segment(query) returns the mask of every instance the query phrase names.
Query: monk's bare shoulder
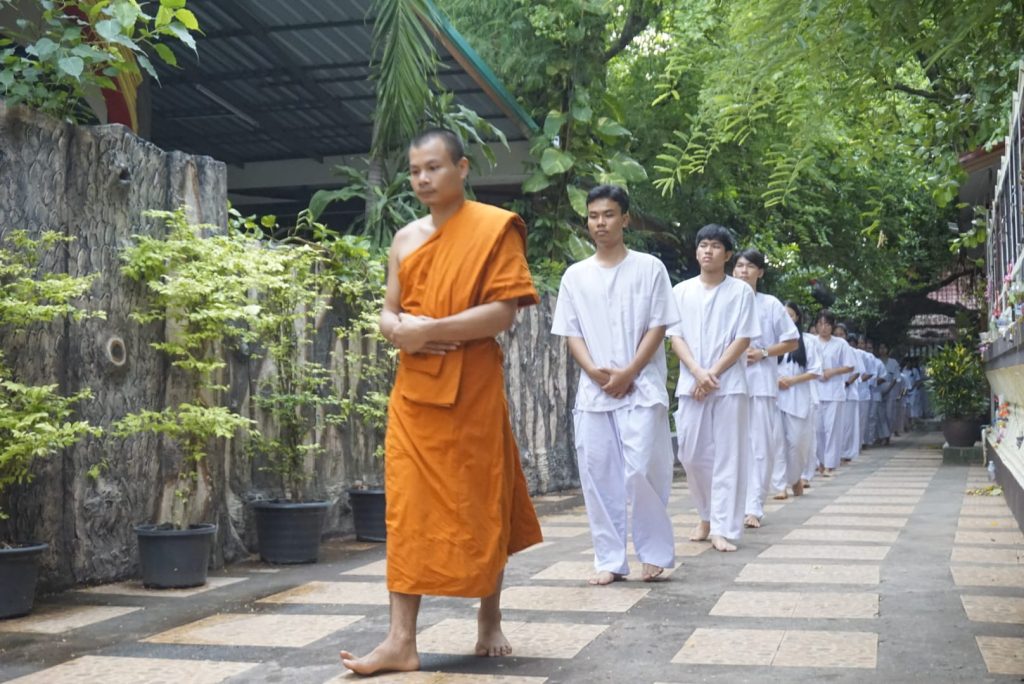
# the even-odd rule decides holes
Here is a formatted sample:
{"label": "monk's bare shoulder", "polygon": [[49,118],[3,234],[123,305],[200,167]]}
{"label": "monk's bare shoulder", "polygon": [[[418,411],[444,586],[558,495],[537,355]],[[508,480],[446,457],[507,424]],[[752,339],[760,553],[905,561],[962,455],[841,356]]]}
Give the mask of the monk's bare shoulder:
{"label": "monk's bare shoulder", "polygon": [[400,262],[428,240],[435,230],[431,216],[429,214],[411,222],[396,232],[392,242],[391,251],[397,262]]}

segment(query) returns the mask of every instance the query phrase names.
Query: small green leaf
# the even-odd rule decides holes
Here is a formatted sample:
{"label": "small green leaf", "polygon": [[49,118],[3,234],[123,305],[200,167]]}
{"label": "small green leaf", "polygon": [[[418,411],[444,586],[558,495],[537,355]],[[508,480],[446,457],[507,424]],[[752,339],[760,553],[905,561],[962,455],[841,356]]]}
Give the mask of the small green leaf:
{"label": "small green leaf", "polygon": [[199,24],[197,19],[191,11],[186,9],[179,9],[175,11],[174,15],[188,30],[195,31],[199,30]]}
{"label": "small green leaf", "polygon": [[582,189],[574,185],[570,185],[565,188],[570,202],[573,209],[579,216],[587,216],[587,193]]}
{"label": "small green leaf", "polygon": [[611,138],[620,137],[626,137],[630,136],[630,131],[616,121],[605,117],[599,117],[595,131],[600,135]]}
{"label": "small green leaf", "polygon": [[545,174],[551,176],[564,173],[573,167],[575,160],[572,155],[555,148],[549,148],[543,151],[541,159],[541,168]]}
{"label": "small green leaf", "polygon": [[152,47],[163,62],[171,66],[177,66],[177,60],[174,52],[165,44],[161,43],[157,43]]}
{"label": "small green leaf", "polygon": [[547,188],[551,185],[551,180],[542,170],[537,170],[524,182],[522,188],[524,193],[529,194],[539,192]]}
{"label": "small green leaf", "polygon": [[169,24],[175,16],[175,11],[163,4],[158,10],[156,15],[154,24],[156,28],[160,28]]}
{"label": "small green leaf", "polygon": [[84,61],[79,57],[73,56],[61,58],[58,62],[58,66],[61,71],[72,78],[79,79],[84,69]]}
{"label": "small green leaf", "polygon": [[545,120],[543,128],[545,136],[549,139],[554,138],[560,131],[566,120],[566,113],[551,110],[548,114]]}
{"label": "small green leaf", "polygon": [[571,107],[571,113],[573,118],[578,121],[584,123],[589,123],[593,116],[593,111],[591,107],[585,104],[577,102],[574,102]]}
{"label": "small green leaf", "polygon": [[180,9],[184,8],[186,4],[186,0],[160,0],[161,7],[167,7],[174,10]]}
{"label": "small green leaf", "polygon": [[43,37],[33,44],[28,46],[25,51],[29,54],[33,54],[42,60],[47,58],[58,49],[59,45],[49,38]]}
{"label": "small green leaf", "polygon": [[636,183],[641,182],[647,179],[648,175],[644,167],[631,157],[618,151],[609,161],[612,171],[631,183]]}

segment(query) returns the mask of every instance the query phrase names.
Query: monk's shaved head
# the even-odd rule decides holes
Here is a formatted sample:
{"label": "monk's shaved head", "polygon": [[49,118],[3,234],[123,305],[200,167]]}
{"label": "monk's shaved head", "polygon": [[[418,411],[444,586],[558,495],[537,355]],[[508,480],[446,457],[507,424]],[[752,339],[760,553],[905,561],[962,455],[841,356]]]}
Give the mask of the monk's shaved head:
{"label": "monk's shaved head", "polygon": [[453,163],[458,163],[465,155],[464,147],[458,135],[449,129],[438,127],[425,129],[411,140],[410,145],[410,149],[415,148],[420,148],[425,144],[435,139],[440,139],[443,143],[449,154]]}

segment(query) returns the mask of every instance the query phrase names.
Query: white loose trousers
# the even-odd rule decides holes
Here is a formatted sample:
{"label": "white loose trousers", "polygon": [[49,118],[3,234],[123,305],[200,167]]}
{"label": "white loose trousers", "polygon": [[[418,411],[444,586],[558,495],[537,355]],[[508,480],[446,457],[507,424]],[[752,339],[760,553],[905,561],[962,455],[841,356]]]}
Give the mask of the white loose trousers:
{"label": "white loose trousers", "polygon": [[815,462],[813,450],[815,428],[813,411],[807,418],[802,418],[783,412],[781,418],[785,457],[784,482],[791,486],[804,476],[809,464]]}
{"label": "white loose trousers", "polygon": [[818,409],[817,434],[817,443],[816,447],[818,459],[822,466],[828,469],[834,469],[839,466],[840,459],[842,434],[840,418],[843,410],[844,401],[831,401],[822,399],[819,404]]}
{"label": "white loose trousers", "polygon": [[817,455],[817,445],[818,413],[820,408],[820,404],[814,402],[811,406],[807,419],[809,426],[810,439],[809,452],[807,456],[807,460],[804,466],[802,479],[811,482],[816,474],[819,463]]}
{"label": "white loose trousers", "polygon": [[574,411],[575,442],[582,489],[593,541],[595,570],[625,575],[629,572],[627,560],[627,531],[631,522],[633,544],[639,561],[668,569],[675,566],[673,530],[667,508],[672,480],[673,458],[667,407],[659,406],[624,407],[608,412]]}
{"label": "white loose trousers", "polygon": [[871,399],[861,399],[857,401],[860,424],[860,432],[859,439],[862,446],[870,444],[873,440],[869,433],[870,421]]}
{"label": "white loose trousers", "polygon": [[675,415],[676,429],[679,440],[678,458],[686,471],[689,489],[701,520],[710,522],[710,534],[738,540],[742,534],[746,497],[748,434],[749,399],[744,393],[709,397],[701,402],[689,396],[679,396],[679,407]]}
{"label": "white loose trousers", "polygon": [[[768,396],[749,397],[749,454],[748,458],[745,513],[761,519],[764,515],[763,506],[766,492],[771,483],[774,465],[785,460],[782,450],[783,440],[780,412],[776,398]],[[785,484],[780,490],[785,491]]]}
{"label": "white loose trousers", "polygon": [[842,405],[842,441],[840,453],[841,458],[854,459],[859,455],[860,449],[860,400],[848,398]]}

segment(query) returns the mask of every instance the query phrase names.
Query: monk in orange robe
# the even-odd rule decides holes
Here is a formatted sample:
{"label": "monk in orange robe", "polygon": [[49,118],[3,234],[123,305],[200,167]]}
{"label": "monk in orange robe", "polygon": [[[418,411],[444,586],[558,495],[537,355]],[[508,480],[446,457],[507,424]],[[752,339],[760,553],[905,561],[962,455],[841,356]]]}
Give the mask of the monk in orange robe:
{"label": "monk in orange robe", "polygon": [[387,502],[387,581],[391,597],[391,623],[388,636],[375,650],[360,659],[342,650],[343,665],[358,673],[419,669],[415,625],[422,594],[479,598],[477,655],[504,656],[512,650],[501,630],[500,597],[503,572],[509,555],[543,540],[529,496],[509,418],[503,379],[503,354],[494,337],[511,326],[518,308],[539,302],[525,260],[525,224],[516,214],[464,198],[468,164],[458,137],[445,129],[432,129],[415,138],[409,149],[410,176],[415,193],[431,213],[396,232],[390,251],[387,292],[380,322],[381,332],[400,349],[398,372],[389,405],[385,463]]}

